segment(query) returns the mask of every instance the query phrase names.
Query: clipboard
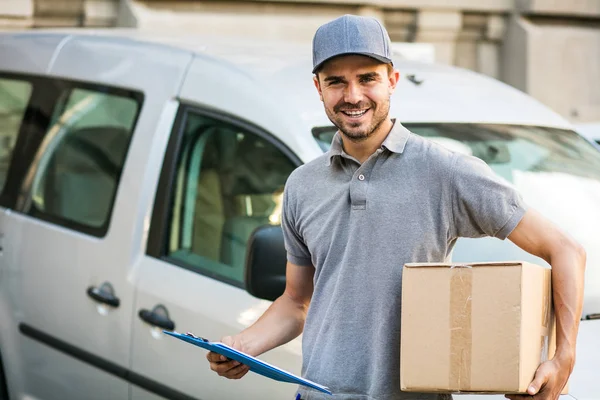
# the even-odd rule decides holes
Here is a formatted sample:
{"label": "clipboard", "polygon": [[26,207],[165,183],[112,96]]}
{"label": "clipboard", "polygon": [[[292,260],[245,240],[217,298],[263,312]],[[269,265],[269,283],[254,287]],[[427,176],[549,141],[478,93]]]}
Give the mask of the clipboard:
{"label": "clipboard", "polygon": [[163,333],[202,348],[222,355],[232,360],[237,361],[250,367],[250,371],[280,382],[293,383],[308,387],[327,394],[332,395],[332,392],[326,387],[309,380],[297,376],[235,349],[220,342],[211,342],[206,339],[194,335],[190,333],[183,334],[173,331],[169,331],[163,330]]}

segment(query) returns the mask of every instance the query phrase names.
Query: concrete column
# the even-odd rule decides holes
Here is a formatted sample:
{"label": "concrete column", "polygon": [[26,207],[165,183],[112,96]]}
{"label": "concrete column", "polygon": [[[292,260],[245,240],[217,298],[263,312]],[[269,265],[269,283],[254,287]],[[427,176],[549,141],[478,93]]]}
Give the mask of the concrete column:
{"label": "concrete column", "polygon": [[0,30],[54,27],[81,27],[85,26],[100,27],[115,26],[119,7],[119,0],[0,0]]}
{"label": "concrete column", "polygon": [[0,0],[0,15],[4,17],[14,17],[16,18],[29,17],[33,15],[34,7],[34,0]]}
{"label": "concrete column", "polygon": [[383,23],[384,21],[385,14],[382,8],[378,7],[370,6],[362,6],[357,9],[356,14],[357,15],[359,15],[369,17],[373,17],[377,19]]}
{"label": "concrete column", "polygon": [[133,0],[120,0],[117,12],[116,26],[121,27],[136,28],[138,25],[138,20],[135,14],[132,4]]}
{"label": "concrete column", "polygon": [[[357,13],[360,8],[355,6],[339,5],[334,6],[328,5],[320,6],[282,2],[278,4],[249,1],[245,2],[224,1],[212,2],[155,1],[149,2],[131,0],[129,4],[136,21],[138,29],[169,33],[177,32],[193,34],[223,35],[249,37],[259,39],[274,39],[306,42],[311,40],[317,28],[322,24],[334,18],[347,13]],[[362,11],[368,12],[369,8]]]}
{"label": "concrete column", "polygon": [[419,10],[417,20],[417,29],[415,38],[417,42],[422,42],[431,43],[435,46],[436,56],[436,61],[447,64],[454,64],[456,48],[456,41],[462,26],[462,13],[457,11],[439,11]]}
{"label": "concrete column", "polygon": [[483,41],[477,44],[477,61],[478,67],[476,71],[494,78],[499,79],[500,77],[500,47],[498,43],[490,41]]}
{"label": "concrete column", "polygon": [[547,15],[565,16],[566,15],[592,17],[590,16],[600,17],[600,1],[596,0],[516,0],[515,2],[516,10],[523,13],[537,13]]}
{"label": "concrete column", "polygon": [[567,19],[553,23],[537,23],[522,16],[515,15],[511,20],[503,52],[502,75],[505,81],[533,96],[565,117],[575,122],[585,122],[600,121],[600,93],[597,82],[600,75],[600,29],[586,24],[577,25],[574,21]]}
{"label": "concrete column", "polygon": [[31,27],[34,10],[34,0],[0,0],[0,30],[4,30],[23,29]]}
{"label": "concrete column", "polygon": [[501,49],[502,42],[506,32],[506,17],[499,15],[488,15],[486,19],[485,29],[483,38],[478,42],[477,55],[477,71],[497,79],[501,78],[500,77]]}
{"label": "concrete column", "polygon": [[529,33],[532,28],[529,23],[517,14],[513,14],[509,20],[507,27],[507,31],[501,51],[501,55],[500,78],[505,82],[524,92],[527,92],[529,83],[529,75],[527,70],[528,64],[528,52],[530,47],[529,38]]}
{"label": "concrete column", "polygon": [[385,12],[384,20],[385,25],[391,40],[395,42],[414,42],[415,40],[417,28],[417,12],[406,10],[396,11],[389,10]]}
{"label": "concrete column", "polygon": [[577,122],[600,121],[600,92],[598,82],[600,75],[600,29],[596,28],[572,26],[539,26],[530,38],[531,46],[528,52],[528,70],[529,76],[528,92],[566,117]]}
{"label": "concrete column", "polygon": [[490,40],[495,40],[499,41],[503,39],[506,33],[506,17],[502,15],[495,15],[493,14],[488,16],[486,26],[486,38]]}
{"label": "concrete column", "polygon": [[84,0],[83,4],[84,20],[84,25],[87,27],[108,27],[116,25],[119,8],[120,4],[119,0]]}
{"label": "concrete column", "polygon": [[457,36],[456,49],[454,57],[454,65],[472,70],[479,71],[478,52],[478,45],[484,38],[485,32],[485,28],[487,21],[487,15],[482,13],[464,13],[462,17],[461,29]]}
{"label": "concrete column", "polygon": [[454,61],[455,65],[482,73],[495,78],[499,78],[500,62],[500,47],[505,30],[504,17],[500,15],[477,13],[464,13],[462,28],[457,38],[456,51]]}
{"label": "concrete column", "polygon": [[84,13],[83,0],[34,0],[34,27],[42,28],[47,27],[75,27],[84,26]]}

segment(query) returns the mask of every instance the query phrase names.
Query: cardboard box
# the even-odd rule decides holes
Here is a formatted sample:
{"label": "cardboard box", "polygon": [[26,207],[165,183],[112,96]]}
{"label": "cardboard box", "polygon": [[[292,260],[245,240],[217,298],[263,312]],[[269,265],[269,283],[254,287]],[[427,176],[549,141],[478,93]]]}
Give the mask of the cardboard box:
{"label": "cardboard box", "polygon": [[450,392],[525,393],[539,365],[553,356],[555,347],[555,332],[551,287],[551,269],[525,262],[491,262],[466,264],[406,264],[403,270],[401,327],[401,390],[416,392]]}

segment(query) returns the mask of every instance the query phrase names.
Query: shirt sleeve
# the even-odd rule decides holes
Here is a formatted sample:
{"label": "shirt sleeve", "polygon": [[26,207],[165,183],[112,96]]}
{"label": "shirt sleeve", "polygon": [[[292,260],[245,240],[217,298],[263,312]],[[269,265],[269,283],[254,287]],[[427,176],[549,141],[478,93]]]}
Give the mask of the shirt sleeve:
{"label": "shirt sleeve", "polygon": [[287,255],[287,260],[291,263],[300,266],[312,266],[312,262],[309,251],[302,237],[297,228],[296,219],[296,212],[297,208],[293,196],[289,193],[292,191],[288,179],[284,192],[281,223]]}
{"label": "shirt sleeve", "polygon": [[527,207],[517,190],[497,174],[483,161],[476,157],[457,154],[455,159],[452,177],[452,213],[455,237],[468,237],[472,238],[490,236],[504,240],[516,227],[526,212]]}

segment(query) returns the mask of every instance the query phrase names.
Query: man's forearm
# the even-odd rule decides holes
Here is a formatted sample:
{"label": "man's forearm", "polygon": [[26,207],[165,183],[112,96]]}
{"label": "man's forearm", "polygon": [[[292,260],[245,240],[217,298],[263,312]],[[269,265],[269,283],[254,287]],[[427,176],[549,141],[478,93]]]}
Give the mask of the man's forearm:
{"label": "man's forearm", "polygon": [[251,355],[256,356],[288,342],[300,335],[303,331],[308,305],[301,302],[296,301],[284,293],[267,310],[253,325],[236,335],[242,344],[245,352]]}
{"label": "man's forearm", "polygon": [[575,360],[576,342],[579,323],[581,317],[583,301],[584,275],[586,260],[586,254],[582,247],[575,243],[565,243],[563,249],[556,249],[551,256],[550,263],[552,267],[553,299],[556,317],[556,341],[557,346],[555,358],[567,364],[572,369]]}

